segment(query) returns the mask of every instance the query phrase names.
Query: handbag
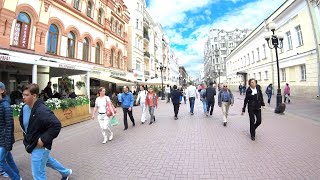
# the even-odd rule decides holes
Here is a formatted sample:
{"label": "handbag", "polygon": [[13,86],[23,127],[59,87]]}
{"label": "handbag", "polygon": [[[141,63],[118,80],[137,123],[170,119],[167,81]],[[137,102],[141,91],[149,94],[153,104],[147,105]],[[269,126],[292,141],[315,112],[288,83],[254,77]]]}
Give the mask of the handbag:
{"label": "handbag", "polygon": [[113,116],[110,120],[110,126],[115,126],[119,124],[118,120],[114,117],[116,116]]}
{"label": "handbag", "polygon": [[113,115],[113,113],[116,114],[116,109],[111,102],[107,102],[107,116],[109,117]]}

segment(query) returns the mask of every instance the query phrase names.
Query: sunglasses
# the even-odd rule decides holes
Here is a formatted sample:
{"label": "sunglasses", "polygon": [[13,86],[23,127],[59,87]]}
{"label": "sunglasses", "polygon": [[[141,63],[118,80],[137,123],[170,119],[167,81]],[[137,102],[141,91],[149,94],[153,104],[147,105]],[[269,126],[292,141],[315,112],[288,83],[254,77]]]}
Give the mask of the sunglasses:
{"label": "sunglasses", "polygon": [[229,87],[227,86],[222,86],[225,87]]}

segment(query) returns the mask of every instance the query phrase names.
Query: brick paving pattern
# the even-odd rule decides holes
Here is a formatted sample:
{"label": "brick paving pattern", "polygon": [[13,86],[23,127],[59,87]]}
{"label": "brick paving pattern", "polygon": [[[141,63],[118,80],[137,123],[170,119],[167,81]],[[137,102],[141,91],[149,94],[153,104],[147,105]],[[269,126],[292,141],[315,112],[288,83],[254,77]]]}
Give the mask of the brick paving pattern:
{"label": "brick paving pattern", "polygon": [[[201,102],[196,100],[195,113],[192,117],[189,113],[189,104],[182,104],[179,116],[179,120],[175,121],[173,117],[173,106],[162,101],[155,113],[156,117],[156,123],[152,125],[140,124],[140,107],[135,107],[133,111],[136,122],[136,127],[132,127],[129,119],[129,127],[128,131],[123,131],[122,110],[118,109],[117,117],[121,124],[113,128],[114,134],[114,139],[105,144],[101,144],[103,139],[97,121],[89,121],[63,128],[59,136],[55,141],[51,155],[57,159],[67,167],[72,168],[74,173],[69,179],[73,180],[130,179],[237,179],[320,179],[320,125],[317,121],[309,120],[291,113],[280,115],[274,114],[272,109],[268,107],[263,111],[262,124],[257,130],[256,141],[251,141],[249,133],[249,120],[247,112],[244,116],[240,115],[244,98],[237,95],[234,106],[230,108],[228,126],[223,128],[221,110],[216,103],[213,116],[206,117],[203,112]],[[26,153],[21,141],[14,144],[13,154],[22,176],[26,180],[32,179],[30,167],[30,155]],[[48,168],[48,180],[60,179],[60,175],[55,171]]]}

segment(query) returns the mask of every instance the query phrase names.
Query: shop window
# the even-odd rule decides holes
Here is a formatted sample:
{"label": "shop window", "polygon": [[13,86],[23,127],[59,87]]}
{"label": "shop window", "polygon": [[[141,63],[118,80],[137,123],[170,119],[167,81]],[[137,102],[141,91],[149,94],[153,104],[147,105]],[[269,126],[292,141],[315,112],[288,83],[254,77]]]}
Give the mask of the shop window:
{"label": "shop window", "polygon": [[101,52],[100,54],[101,50],[100,45],[98,42],[96,45],[95,56],[95,60],[96,64],[101,64],[100,60],[100,56]]}
{"label": "shop window", "polygon": [[87,16],[90,17],[91,17],[92,9],[92,4],[89,0],[88,2],[87,11]]}
{"label": "shop window", "polygon": [[58,37],[59,31],[56,25],[52,24],[51,24],[49,29],[48,40],[47,48],[47,52],[53,54],[57,54]]}
{"label": "shop window", "polygon": [[68,53],[68,57],[70,58],[74,58],[75,56],[75,36],[73,32],[69,32],[68,37],[68,42],[67,46],[68,45],[67,49]]}
{"label": "shop window", "polygon": [[115,53],[114,49],[111,49],[110,62],[112,68],[114,65],[114,57]]}
{"label": "shop window", "polygon": [[29,15],[23,12],[20,12],[18,16],[17,22],[15,25],[14,31],[13,46],[15,46],[23,48],[28,48],[28,42],[30,30],[30,26],[31,22]]}
{"label": "shop window", "polygon": [[84,38],[83,45],[83,60],[88,61],[89,59],[89,42],[87,38]]}

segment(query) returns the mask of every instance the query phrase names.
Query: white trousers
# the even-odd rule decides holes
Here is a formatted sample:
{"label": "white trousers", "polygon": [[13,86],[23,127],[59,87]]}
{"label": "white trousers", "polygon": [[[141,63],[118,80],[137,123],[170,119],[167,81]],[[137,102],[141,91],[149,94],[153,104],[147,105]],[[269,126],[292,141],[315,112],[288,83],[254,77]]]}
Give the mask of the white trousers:
{"label": "white trousers", "polygon": [[222,107],[223,119],[224,122],[227,122],[228,113],[230,105],[230,103],[228,102],[222,102],[222,106],[220,107]]}
{"label": "white trousers", "polygon": [[143,124],[146,120],[146,106],[144,102],[142,103],[140,103],[141,111],[142,111],[141,118],[141,122],[143,122]]}
{"label": "white trousers", "polygon": [[108,130],[111,135],[112,132],[109,126],[109,121],[110,121],[109,117],[105,114],[98,114],[98,120],[101,130],[102,134],[104,138],[107,138],[107,132]]}

